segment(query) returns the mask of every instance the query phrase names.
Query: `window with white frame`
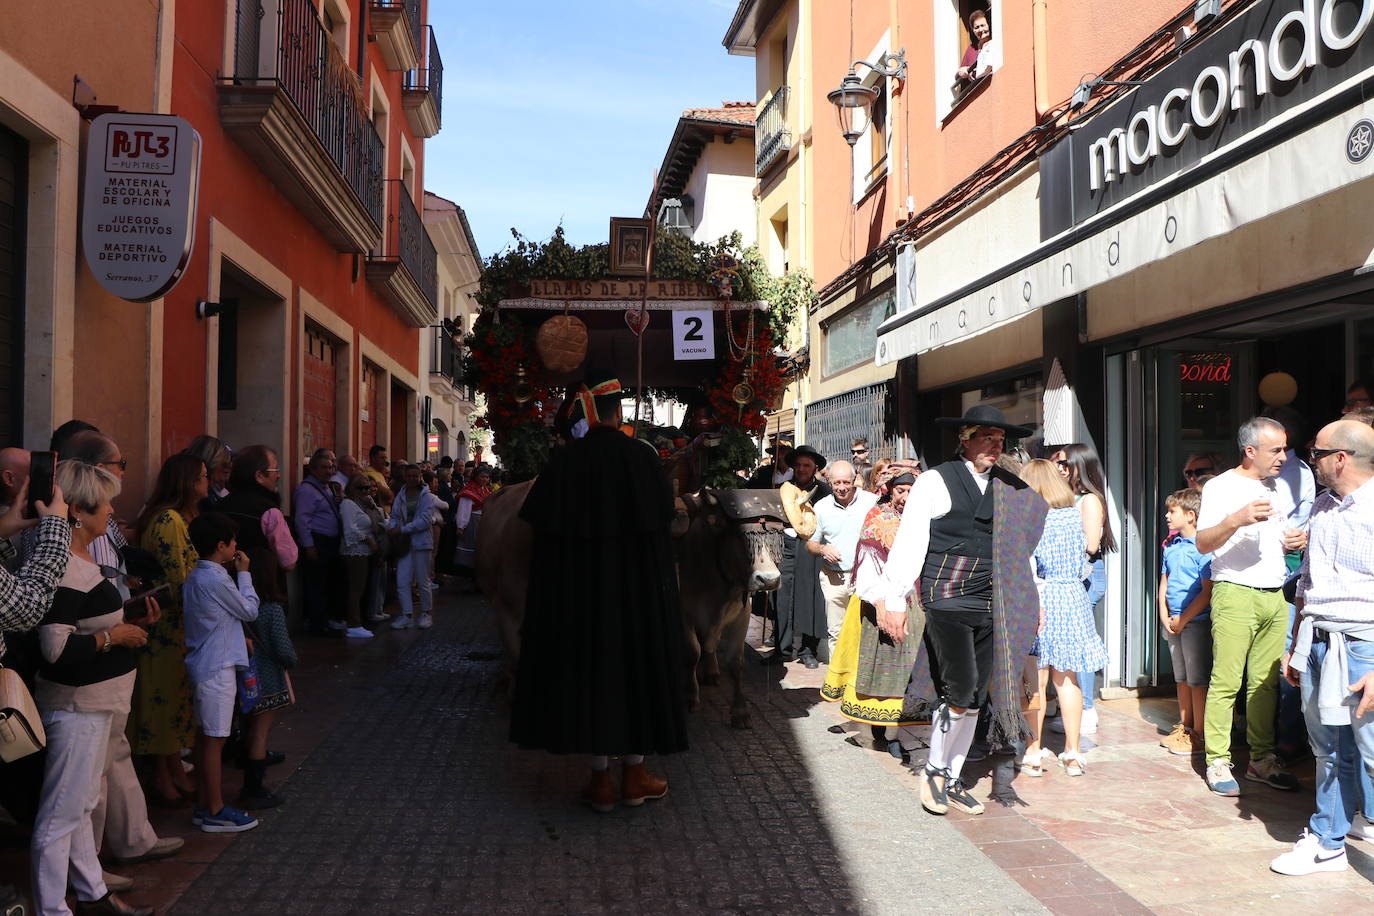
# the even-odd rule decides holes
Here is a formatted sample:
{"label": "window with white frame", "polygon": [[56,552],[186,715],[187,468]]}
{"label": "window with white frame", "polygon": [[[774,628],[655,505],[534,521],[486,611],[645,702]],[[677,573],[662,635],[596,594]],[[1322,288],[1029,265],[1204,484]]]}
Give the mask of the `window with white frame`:
{"label": "window with white frame", "polygon": [[[863,123],[863,133],[852,147],[853,165],[853,199],[856,203],[887,174],[892,135],[890,119],[892,81],[871,69],[862,68],[861,77],[865,85],[877,91],[876,98],[867,112],[857,108],[853,113],[856,125]],[[885,36],[865,60],[876,62],[884,60],[889,51],[888,36]]]}
{"label": "window with white frame", "polygon": [[932,58],[934,68],[935,108],[937,123],[943,123],[959,103],[1002,66],[1001,0],[934,0],[934,46]]}

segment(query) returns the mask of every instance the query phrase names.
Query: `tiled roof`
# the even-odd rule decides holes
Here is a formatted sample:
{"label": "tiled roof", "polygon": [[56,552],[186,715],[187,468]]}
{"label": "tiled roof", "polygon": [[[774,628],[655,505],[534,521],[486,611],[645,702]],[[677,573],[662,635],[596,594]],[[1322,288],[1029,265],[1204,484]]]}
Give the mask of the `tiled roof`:
{"label": "tiled roof", "polygon": [[688,109],[683,112],[682,117],[691,120],[753,126],[755,119],[755,103],[751,101],[728,101],[723,103],[721,107]]}

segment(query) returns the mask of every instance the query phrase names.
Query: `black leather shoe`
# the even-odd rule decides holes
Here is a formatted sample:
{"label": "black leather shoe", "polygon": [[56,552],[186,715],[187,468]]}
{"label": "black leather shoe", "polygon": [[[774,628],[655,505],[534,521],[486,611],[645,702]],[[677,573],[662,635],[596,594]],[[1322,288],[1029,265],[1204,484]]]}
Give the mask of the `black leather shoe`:
{"label": "black leather shoe", "polygon": [[266,753],[265,760],[267,766],[272,766],[282,763],[286,758],[286,753],[269,749]]}
{"label": "black leather shoe", "polygon": [[77,901],[75,912],[76,916],[154,916],[155,910],[151,907],[131,905],[123,901],[112,893],[108,893],[97,901],[84,902]]}
{"label": "black leather shoe", "polygon": [[807,656],[804,660],[804,664],[807,669],[815,669],[819,667],[819,662],[817,658],[813,656]]}

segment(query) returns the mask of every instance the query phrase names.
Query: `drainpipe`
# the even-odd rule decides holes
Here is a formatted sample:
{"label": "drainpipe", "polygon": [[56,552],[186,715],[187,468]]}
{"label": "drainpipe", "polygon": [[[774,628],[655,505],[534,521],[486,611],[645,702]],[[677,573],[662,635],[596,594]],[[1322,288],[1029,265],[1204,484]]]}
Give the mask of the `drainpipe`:
{"label": "drainpipe", "polygon": [[1047,0],[1032,0],[1033,48],[1033,78],[1037,119],[1043,117],[1051,107],[1048,95],[1049,74],[1048,70],[1047,35]]}

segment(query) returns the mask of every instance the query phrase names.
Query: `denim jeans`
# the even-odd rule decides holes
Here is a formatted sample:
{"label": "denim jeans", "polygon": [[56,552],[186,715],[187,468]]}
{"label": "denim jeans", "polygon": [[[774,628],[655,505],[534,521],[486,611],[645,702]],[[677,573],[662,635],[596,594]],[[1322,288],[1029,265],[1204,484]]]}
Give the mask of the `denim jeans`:
{"label": "denim jeans", "polygon": [[[1300,689],[1288,683],[1286,679],[1281,677],[1279,681],[1279,707],[1276,740],[1278,748],[1290,759],[1306,740],[1306,726],[1302,710],[1302,701]],[[1291,651],[1292,643],[1293,624],[1296,611],[1294,605],[1290,604],[1285,651]]]}
{"label": "denim jeans", "polygon": [[[1091,574],[1084,582],[1088,595],[1089,605],[1093,608],[1095,625],[1100,629],[1100,624],[1096,622],[1100,614],[1100,605],[1106,593],[1107,585],[1104,559],[1100,557],[1091,563]],[[1078,681],[1083,695],[1083,706],[1084,710],[1093,708],[1096,695],[1096,672],[1077,672]]]}
{"label": "denim jeans", "polygon": [[[1328,648],[1325,642],[1314,642],[1307,669],[1302,675],[1301,696],[1309,736],[1316,759],[1316,811],[1309,822],[1309,829],[1318,837],[1323,848],[1333,850],[1342,848],[1356,811],[1363,805],[1367,816],[1371,805],[1371,769],[1374,765],[1374,713],[1354,720],[1350,727],[1321,724],[1316,702],[1322,663]],[[1348,677],[1352,683],[1374,669],[1374,642],[1348,640]]]}

